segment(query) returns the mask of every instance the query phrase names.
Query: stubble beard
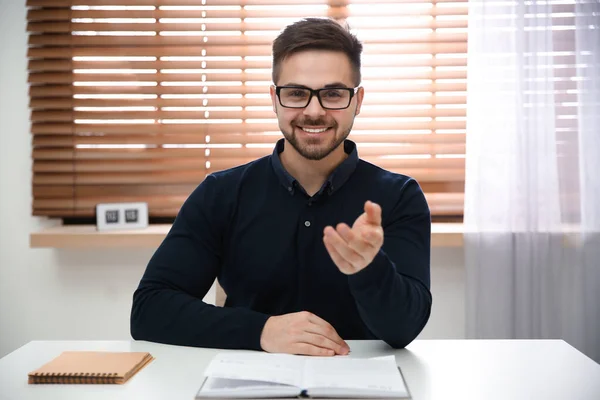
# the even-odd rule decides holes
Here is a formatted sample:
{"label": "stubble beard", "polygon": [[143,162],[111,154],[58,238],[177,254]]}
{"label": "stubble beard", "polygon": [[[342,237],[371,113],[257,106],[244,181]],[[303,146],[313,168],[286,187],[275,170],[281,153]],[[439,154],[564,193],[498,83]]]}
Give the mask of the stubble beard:
{"label": "stubble beard", "polygon": [[[332,139],[327,142],[323,142],[323,139],[319,138],[311,139],[310,138],[303,143],[300,142],[295,132],[296,129],[301,129],[292,121],[288,131],[280,126],[280,128],[284,137],[287,141],[303,158],[314,161],[318,161],[324,159],[329,155],[343,143],[349,135],[353,124],[339,136],[337,134],[338,125],[334,123],[331,127],[334,131]],[[313,126],[325,125],[319,122],[311,125],[315,125]],[[310,126],[311,124],[302,124],[305,126]]]}

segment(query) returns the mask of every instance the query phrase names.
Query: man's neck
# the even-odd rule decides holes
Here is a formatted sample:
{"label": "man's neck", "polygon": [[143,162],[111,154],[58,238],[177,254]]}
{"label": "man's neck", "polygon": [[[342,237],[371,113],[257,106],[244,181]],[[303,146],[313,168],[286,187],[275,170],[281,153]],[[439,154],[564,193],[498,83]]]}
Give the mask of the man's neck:
{"label": "man's neck", "polygon": [[345,152],[343,143],[330,154],[322,160],[309,160],[301,156],[286,140],[284,150],[280,155],[280,159],[283,166],[289,174],[293,176],[311,197],[318,192],[331,173],[348,157]]}

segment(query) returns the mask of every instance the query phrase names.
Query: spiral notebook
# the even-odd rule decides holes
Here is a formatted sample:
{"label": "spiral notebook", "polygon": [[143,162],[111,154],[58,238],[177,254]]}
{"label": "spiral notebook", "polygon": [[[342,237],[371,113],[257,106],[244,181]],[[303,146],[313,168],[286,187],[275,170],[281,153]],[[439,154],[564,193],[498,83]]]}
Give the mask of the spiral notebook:
{"label": "spiral notebook", "polygon": [[148,352],[114,352],[92,351],[66,351],[41,367],[28,374],[28,384],[123,384],[154,359]]}

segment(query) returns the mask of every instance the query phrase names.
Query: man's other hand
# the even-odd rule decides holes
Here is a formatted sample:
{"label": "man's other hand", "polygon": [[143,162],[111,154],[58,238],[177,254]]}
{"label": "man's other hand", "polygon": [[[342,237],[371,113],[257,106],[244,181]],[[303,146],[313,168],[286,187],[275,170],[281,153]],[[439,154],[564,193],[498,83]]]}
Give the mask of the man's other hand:
{"label": "man's other hand", "polygon": [[302,355],[323,356],[346,355],[349,351],[348,345],[328,322],[309,312],[305,311],[277,316],[269,317],[263,329],[260,340],[261,347],[264,351],[272,353],[285,353]]}

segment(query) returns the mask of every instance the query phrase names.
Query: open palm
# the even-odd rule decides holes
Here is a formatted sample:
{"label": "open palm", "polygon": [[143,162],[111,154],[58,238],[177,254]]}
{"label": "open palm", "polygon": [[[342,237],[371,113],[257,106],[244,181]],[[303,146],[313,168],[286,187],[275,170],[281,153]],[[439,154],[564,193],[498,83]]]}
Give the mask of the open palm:
{"label": "open palm", "polygon": [[346,223],[340,223],[334,228],[328,225],[324,230],[324,243],[326,248],[332,259],[341,272],[350,275],[362,270],[370,264],[379,251],[383,243],[383,239],[384,235],[381,223],[381,207],[377,204],[367,200],[364,207],[364,212],[356,219],[351,228]]}

